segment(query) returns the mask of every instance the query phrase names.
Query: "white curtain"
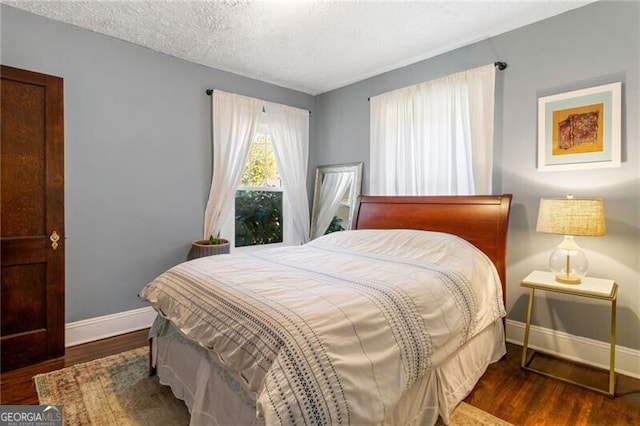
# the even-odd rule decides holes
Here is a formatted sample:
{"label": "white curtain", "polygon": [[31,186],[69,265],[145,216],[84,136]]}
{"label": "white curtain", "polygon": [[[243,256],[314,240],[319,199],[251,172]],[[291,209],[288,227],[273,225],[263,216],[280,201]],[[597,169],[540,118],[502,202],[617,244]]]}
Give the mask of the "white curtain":
{"label": "white curtain", "polygon": [[370,142],[371,162],[370,191],[371,195],[459,195],[490,194],[492,190],[492,175],[495,67],[492,64],[386,93],[370,98]]}
{"label": "white curtain", "polygon": [[290,212],[293,226],[291,240],[293,244],[301,244],[309,241],[309,211],[307,187],[306,183],[307,179],[309,140],[309,111],[272,103],[265,103],[265,115],[274,145],[278,169],[283,183],[288,212]]}
{"label": "white curtain", "polygon": [[320,207],[317,214],[313,238],[319,237],[325,234],[334,217],[340,202],[344,196],[346,190],[349,188],[353,178],[353,173],[326,173],[321,185],[318,203]]}
{"label": "white curtain", "polygon": [[250,146],[256,135],[262,112],[263,102],[256,99],[214,90],[212,97],[213,131],[213,169],[211,187],[205,213],[204,228],[204,238],[218,235],[225,220],[231,211],[236,189],[241,177]]}

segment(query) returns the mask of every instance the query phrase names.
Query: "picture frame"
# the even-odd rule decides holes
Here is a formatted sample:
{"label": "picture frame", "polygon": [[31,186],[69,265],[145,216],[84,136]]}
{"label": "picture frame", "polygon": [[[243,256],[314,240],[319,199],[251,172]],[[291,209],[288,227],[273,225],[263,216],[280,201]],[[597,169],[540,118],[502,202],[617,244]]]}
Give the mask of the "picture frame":
{"label": "picture frame", "polygon": [[621,161],[621,82],[616,82],[599,86],[542,97],[538,101],[538,172],[620,167]]}

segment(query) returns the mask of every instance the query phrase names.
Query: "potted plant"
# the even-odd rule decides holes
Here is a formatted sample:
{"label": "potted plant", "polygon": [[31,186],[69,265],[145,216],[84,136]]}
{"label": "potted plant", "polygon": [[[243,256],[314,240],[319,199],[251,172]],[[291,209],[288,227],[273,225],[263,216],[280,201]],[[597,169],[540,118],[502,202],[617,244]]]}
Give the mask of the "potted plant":
{"label": "potted plant", "polygon": [[337,216],[334,216],[325,233],[326,234],[328,234],[333,232],[344,231],[345,229],[342,225],[343,219]]}
{"label": "potted plant", "polygon": [[213,255],[230,253],[230,244],[228,240],[211,235],[208,239],[199,240],[193,241],[187,257],[187,260]]}

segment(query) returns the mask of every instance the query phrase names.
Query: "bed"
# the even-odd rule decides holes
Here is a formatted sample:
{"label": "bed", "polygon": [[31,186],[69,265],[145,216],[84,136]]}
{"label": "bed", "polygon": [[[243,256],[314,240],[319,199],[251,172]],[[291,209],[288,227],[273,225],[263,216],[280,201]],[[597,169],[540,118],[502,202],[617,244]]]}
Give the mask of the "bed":
{"label": "bed", "polygon": [[445,424],[454,408],[473,388],[489,364],[505,355],[504,335],[505,255],[511,195],[495,196],[382,197],[361,195],[354,208],[353,230],[326,235],[302,246],[272,249],[245,255],[219,255],[178,264],[149,284],[139,293],[159,314],[151,330],[151,363],[161,383],[169,385],[175,395],[184,400],[191,414],[191,424],[257,425],[271,424],[434,424],[439,416]]}

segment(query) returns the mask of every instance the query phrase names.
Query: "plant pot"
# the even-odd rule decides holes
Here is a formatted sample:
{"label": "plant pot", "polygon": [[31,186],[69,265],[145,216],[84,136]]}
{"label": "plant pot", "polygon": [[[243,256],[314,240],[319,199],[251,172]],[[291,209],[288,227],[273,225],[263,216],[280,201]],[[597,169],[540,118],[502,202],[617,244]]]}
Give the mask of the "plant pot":
{"label": "plant pot", "polygon": [[218,239],[223,242],[219,244],[209,244],[209,240],[199,240],[192,242],[192,245],[187,257],[187,260],[190,260],[202,257],[210,256],[220,254],[225,254],[230,253],[230,244],[228,240],[224,239]]}

